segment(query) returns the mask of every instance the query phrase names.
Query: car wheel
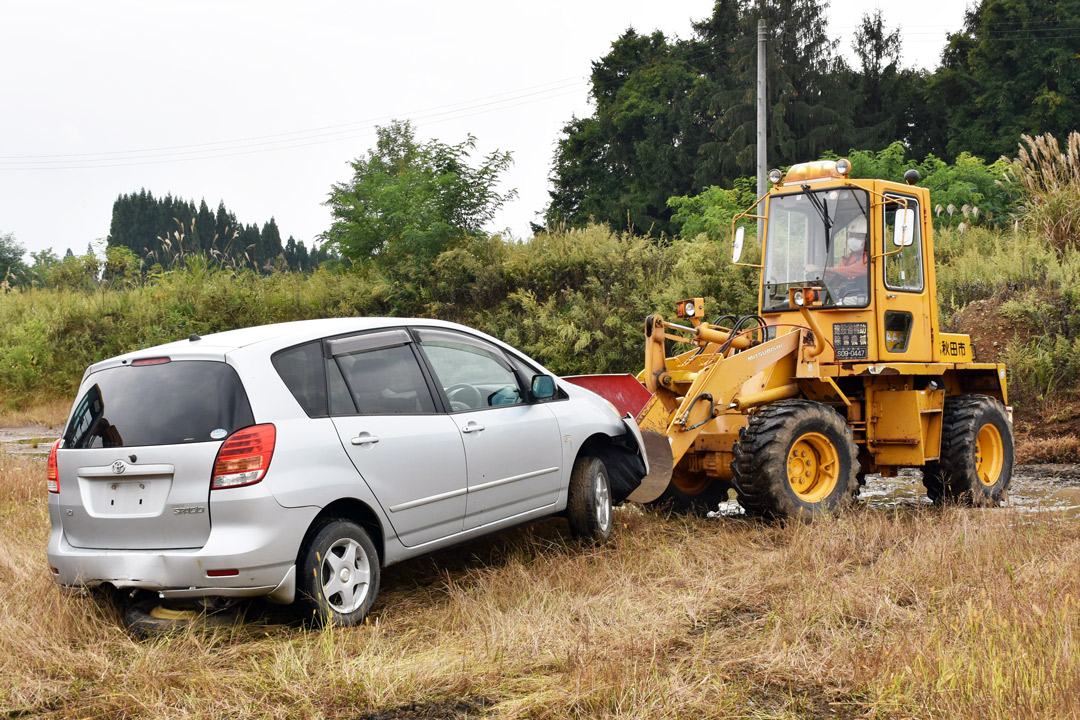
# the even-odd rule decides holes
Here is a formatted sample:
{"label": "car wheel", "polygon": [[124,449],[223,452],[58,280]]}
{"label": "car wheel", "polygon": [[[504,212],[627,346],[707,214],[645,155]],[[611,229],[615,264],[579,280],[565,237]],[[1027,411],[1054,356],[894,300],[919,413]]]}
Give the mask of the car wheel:
{"label": "car wheel", "polygon": [[567,515],[571,533],[575,538],[603,542],[610,537],[612,530],[612,507],[610,485],[605,464],[597,458],[582,455],[575,463],[571,476],[568,495]]}
{"label": "car wheel", "polygon": [[380,571],[378,554],[367,532],[357,524],[344,520],[333,520],[320,528],[306,545],[302,553],[298,571],[298,600],[308,617],[317,623],[351,626],[362,622],[372,608],[378,592]]}

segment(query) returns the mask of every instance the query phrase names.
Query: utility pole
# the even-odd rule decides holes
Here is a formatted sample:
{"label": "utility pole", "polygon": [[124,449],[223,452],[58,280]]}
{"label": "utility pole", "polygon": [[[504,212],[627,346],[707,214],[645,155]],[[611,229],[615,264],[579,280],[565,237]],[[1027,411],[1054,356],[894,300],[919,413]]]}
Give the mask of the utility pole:
{"label": "utility pole", "polygon": [[[767,34],[764,16],[765,12],[765,0],[759,0],[758,40],[757,45],[757,139],[757,194],[759,198],[767,192],[766,180],[767,168],[766,137],[766,40]],[[757,226],[758,241],[763,243],[764,222],[758,219]]]}

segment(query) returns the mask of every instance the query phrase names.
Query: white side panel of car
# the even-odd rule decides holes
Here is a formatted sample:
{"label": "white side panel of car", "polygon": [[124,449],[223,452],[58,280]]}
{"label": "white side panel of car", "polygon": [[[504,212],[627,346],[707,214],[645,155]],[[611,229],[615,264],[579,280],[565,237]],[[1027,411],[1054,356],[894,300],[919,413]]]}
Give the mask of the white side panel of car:
{"label": "white side panel of car", "polygon": [[413,546],[461,532],[465,516],[467,486],[466,455],[457,426],[449,416],[438,415],[376,415],[337,417],[333,420],[342,444],[362,479],[373,492],[396,534],[404,545]]}
{"label": "white side panel of car", "polygon": [[558,423],[546,405],[513,405],[451,415],[461,432],[468,462],[468,503],[465,529],[473,528],[535,509],[554,505],[558,498],[562,479],[563,461]]}

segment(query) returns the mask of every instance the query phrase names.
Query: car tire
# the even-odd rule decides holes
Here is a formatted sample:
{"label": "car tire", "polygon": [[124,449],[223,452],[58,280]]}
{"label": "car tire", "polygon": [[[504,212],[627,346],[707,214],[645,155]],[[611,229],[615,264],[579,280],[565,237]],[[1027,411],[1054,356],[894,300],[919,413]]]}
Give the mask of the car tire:
{"label": "car tire", "polygon": [[568,493],[568,502],[566,514],[572,536],[580,540],[587,541],[604,542],[611,537],[613,522],[610,483],[605,465],[600,459],[588,456],[581,456],[576,460],[571,476]]}
{"label": "car tire", "polygon": [[317,530],[303,548],[298,565],[297,600],[305,619],[319,625],[353,626],[361,623],[370,611],[377,597],[380,577],[379,557],[367,531],[352,521],[344,520],[332,520]]}

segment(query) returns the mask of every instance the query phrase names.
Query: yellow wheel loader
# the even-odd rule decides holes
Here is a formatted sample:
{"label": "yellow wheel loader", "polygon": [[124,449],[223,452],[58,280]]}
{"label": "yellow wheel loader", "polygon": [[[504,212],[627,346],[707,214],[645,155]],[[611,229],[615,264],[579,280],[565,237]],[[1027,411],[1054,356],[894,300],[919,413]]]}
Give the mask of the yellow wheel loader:
{"label": "yellow wheel loader", "polygon": [[[653,314],[645,322],[645,367],[636,379],[598,382],[578,379],[626,409],[626,398],[640,392],[647,401],[633,409],[648,446],[650,474],[630,498],[642,502],[663,502],[682,510],[714,510],[732,487],[746,513],[779,517],[809,517],[850,504],[868,472],[891,476],[904,466],[921,468],[928,496],[935,501],[991,506],[1004,499],[1013,470],[1013,438],[1004,364],[978,363],[970,336],[940,332],[938,317],[930,196],[911,169],[903,182],[849,178],[850,163],[844,159],[801,164],[770,174],[771,190],[732,222],[733,262],[740,265],[746,223],[760,221],[765,230],[761,256],[759,312],[739,318],[727,316],[708,322],[701,297],[678,302],[675,322]],[[688,344],[689,350],[668,357],[667,342]]]}

